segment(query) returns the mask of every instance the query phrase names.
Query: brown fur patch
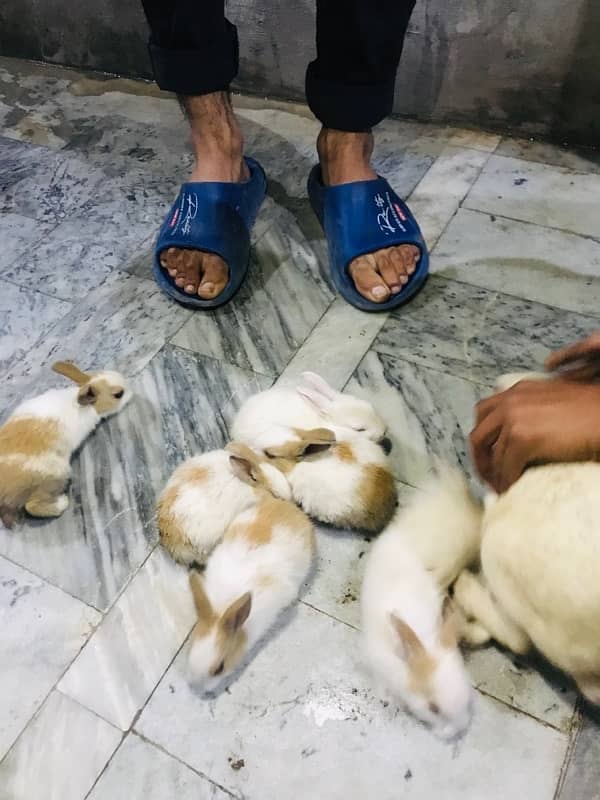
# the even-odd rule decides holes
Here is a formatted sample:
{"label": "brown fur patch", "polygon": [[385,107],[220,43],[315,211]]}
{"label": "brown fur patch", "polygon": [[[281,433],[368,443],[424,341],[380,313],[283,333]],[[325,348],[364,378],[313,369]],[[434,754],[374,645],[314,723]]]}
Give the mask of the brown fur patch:
{"label": "brown fur patch", "polygon": [[157,519],[160,539],[163,546],[175,560],[188,565],[195,560],[201,561],[200,554],[196,553],[190,540],[187,535],[183,526],[173,510],[174,505],[179,496],[182,486],[189,481],[200,482],[207,479],[210,473],[209,468],[183,464],[175,474],[177,479],[171,481],[160,496],[157,506]]}
{"label": "brown fur patch", "polygon": [[358,497],[360,501],[361,509],[351,521],[354,527],[375,533],[383,530],[393,517],[397,504],[397,489],[395,481],[390,471],[380,465],[370,464],[364,468],[362,480],[358,490]]}
{"label": "brown fur patch", "polygon": [[406,661],[409,672],[409,686],[412,691],[418,694],[428,695],[428,686],[435,668],[435,662],[424,647],[420,639],[410,626],[394,614],[391,614],[391,622],[398,636],[402,652],[402,657]]}
{"label": "brown fur patch", "polygon": [[335,456],[341,461],[345,463],[356,463],[356,458],[354,452],[349,444],[345,442],[340,442],[342,443],[337,444],[334,450]]}
{"label": "brown fur patch", "polygon": [[119,391],[125,387],[109,383],[105,378],[92,378],[88,383],[83,385],[79,394],[84,396],[91,386],[97,397],[92,404],[99,415],[112,411],[120,405],[120,399],[114,397],[114,393]]}
{"label": "brown fur patch", "polygon": [[325,428],[310,429],[306,430],[302,429],[294,428],[293,433],[298,437],[297,440],[289,441],[282,444],[268,447],[265,451],[267,455],[273,458],[295,459],[299,458],[311,447],[322,447],[326,449],[336,441],[334,432]]}
{"label": "brown fur patch", "polygon": [[70,362],[58,361],[51,366],[53,371],[66,377],[78,385],[82,385],[88,382],[92,376],[83,372],[74,363]]}
{"label": "brown fur patch", "polygon": [[60,438],[60,428],[56,420],[22,416],[9,419],[0,429],[0,455],[20,454],[26,456],[37,456],[54,449]]}
{"label": "brown fur patch", "polygon": [[225,538],[243,538],[255,546],[261,546],[270,542],[273,534],[273,530],[276,525],[285,525],[298,532],[307,543],[312,542],[313,532],[312,524],[306,515],[300,509],[290,502],[267,496],[258,505],[253,519],[249,524],[241,522],[231,526]]}

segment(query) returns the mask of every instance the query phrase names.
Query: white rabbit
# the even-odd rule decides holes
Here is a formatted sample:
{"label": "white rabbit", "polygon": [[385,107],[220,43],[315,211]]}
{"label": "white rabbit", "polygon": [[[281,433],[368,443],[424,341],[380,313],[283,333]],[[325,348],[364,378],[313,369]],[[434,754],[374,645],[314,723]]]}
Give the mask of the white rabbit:
{"label": "white rabbit", "polygon": [[31,515],[37,517],[59,517],[70,504],[65,489],[71,476],[70,460],[72,455],[103,418],[109,417],[122,409],[132,396],[124,376],[112,371],[82,372],[74,364],[58,361],[51,369],[69,378],[78,386],[70,388],[53,389],[21,403],[0,428],[0,517],[7,527],[13,524],[19,511],[24,508]]}
{"label": "white rabbit", "polygon": [[293,602],[309,572],[314,554],[314,530],[309,518],[293,504],[264,494],[258,505],[238,515],[209,559],[202,577],[196,572],[191,573],[190,582],[199,619],[192,633],[188,664],[190,682],[212,693],[226,677],[230,675],[274,623],[282,611]]}
{"label": "white rabbit", "polygon": [[[517,653],[524,653],[534,646],[552,663],[574,678],[582,694],[593,703],[600,703],[600,494],[600,463],[572,463],[540,466],[528,469],[507,492],[498,497],[489,495],[482,518],[481,576],[464,571],[454,586],[454,597],[466,616],[477,621],[496,640]],[[515,376],[499,379],[498,388],[507,389],[515,380]]]}
{"label": "white rabbit", "polygon": [[294,439],[267,448],[266,453],[285,475],[291,488],[293,498],[307,514],[320,521],[337,527],[379,533],[393,517],[397,503],[397,488],[388,459],[380,445],[362,435],[349,430],[337,429],[337,434],[327,429],[320,428],[308,431],[294,429]]}
{"label": "white rabbit", "polygon": [[204,564],[208,556],[235,517],[243,511],[256,505],[266,492],[287,500],[291,499],[291,490],[285,477],[262,456],[237,443],[230,443],[226,449],[213,451],[188,459],[177,468],[169,480],[158,501],[158,526],[162,544],[175,560],[187,564],[195,563]]}
{"label": "white rabbit", "polygon": [[434,578],[439,589],[445,593],[462,571],[478,561],[481,538],[481,505],[472,498],[467,481],[459,469],[440,463],[436,473],[420,488],[416,490],[409,503],[390,524],[389,528],[400,527],[405,540]]}
{"label": "white rabbit", "polygon": [[[457,625],[451,603],[436,584],[433,575],[427,571],[409,544],[410,537],[401,514],[392,527],[384,531],[374,544],[367,561],[361,595],[362,637],[365,660],[380,685],[419,719],[429,725],[439,738],[450,739],[463,733],[471,722],[472,690],[457,642]],[[419,513],[423,513],[423,525],[430,519],[427,496],[422,495],[411,509],[406,524],[421,526],[417,518]]]}
{"label": "white rabbit", "polygon": [[389,440],[385,439],[386,426],[371,404],[364,400],[335,391],[323,378],[308,371],[302,375],[302,383],[296,388],[285,386],[276,386],[249,398],[239,411],[234,420],[232,430],[232,438],[264,453],[269,447],[280,447],[284,444],[297,441],[295,429],[307,430],[325,427],[338,433],[340,429],[356,432],[373,441],[380,442],[385,447],[391,447]]}

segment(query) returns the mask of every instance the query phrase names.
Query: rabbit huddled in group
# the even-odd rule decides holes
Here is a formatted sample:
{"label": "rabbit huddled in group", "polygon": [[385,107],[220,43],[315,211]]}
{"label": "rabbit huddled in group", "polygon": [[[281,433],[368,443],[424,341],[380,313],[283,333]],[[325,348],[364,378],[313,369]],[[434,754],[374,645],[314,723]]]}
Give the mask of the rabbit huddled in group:
{"label": "rabbit huddled in group", "polygon": [[367,401],[335,391],[320,377],[312,373],[304,373],[301,384],[296,388],[278,386],[254,396],[243,405],[232,424],[234,437],[268,456],[285,475],[290,484],[294,500],[314,519],[339,527],[378,533],[393,516],[397,502],[397,489],[386,453],[390,444],[385,438],[385,424]]}
{"label": "rabbit huddled in group", "polygon": [[[501,496],[489,496],[482,513],[481,574],[464,571],[454,585],[454,597],[466,616],[476,621],[493,638],[516,653],[525,653],[533,646],[556,666],[574,678],[582,694],[593,703],[600,703],[600,493],[600,464],[595,463],[548,464],[529,468],[511,488]],[[505,376],[498,381],[498,388],[506,391],[518,378],[538,379],[537,375]]]}
{"label": "rabbit huddled in group", "polygon": [[369,440],[380,443],[385,448],[390,446],[389,440],[385,439],[386,425],[368,401],[336,391],[322,377],[310,372],[305,372],[299,385],[295,387],[277,385],[248,399],[238,412],[233,422],[232,433],[233,439],[242,442],[255,449],[264,452],[271,448],[278,448],[282,456],[281,447],[299,442],[296,431],[323,428],[331,429],[337,436],[340,429],[361,434]]}
{"label": "rabbit huddled in group", "polygon": [[83,372],[72,363],[58,362],[51,368],[76,383],[75,387],[49,390],[38,396],[22,402],[0,428],[0,517],[7,527],[13,524],[19,511],[24,508],[30,515],[37,517],[58,517],[67,509],[69,500],[65,490],[71,475],[70,459],[74,452],[103,419],[120,411],[132,396],[125,378],[117,372],[109,371]]}
{"label": "rabbit huddled in group", "polygon": [[431,498],[428,493],[419,493],[379,537],[373,546],[367,561],[361,594],[362,637],[365,661],[379,684],[418,718],[430,726],[436,735],[446,739],[453,738],[466,730],[471,718],[472,689],[458,645],[459,620],[449,599],[413,549],[413,544],[421,531],[427,534],[430,524],[436,527],[435,533],[442,539],[444,518],[441,505],[437,517],[430,507]]}
{"label": "rabbit huddled in group", "polygon": [[242,512],[256,505],[266,492],[286,500],[291,499],[291,491],[285,476],[263,456],[238,443],[231,443],[224,449],[209,452],[186,460],[174,472],[160,496],[158,503],[158,527],[162,544],[175,560],[185,564],[203,564],[232,521]]}
{"label": "rabbit huddled in group", "polygon": [[253,646],[266,634],[283,610],[291,604],[297,596],[310,570],[314,552],[314,530],[309,518],[291,502],[275,498],[265,491],[256,505],[238,514],[209,558],[202,576],[193,571],[189,577],[198,617],[192,636],[188,659],[189,681],[210,693],[239,666]]}

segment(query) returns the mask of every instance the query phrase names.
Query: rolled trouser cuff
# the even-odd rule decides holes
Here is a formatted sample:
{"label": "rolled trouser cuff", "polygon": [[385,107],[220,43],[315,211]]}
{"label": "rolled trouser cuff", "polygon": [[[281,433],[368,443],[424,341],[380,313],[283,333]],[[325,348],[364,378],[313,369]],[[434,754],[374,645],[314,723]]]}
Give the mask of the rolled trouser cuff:
{"label": "rolled trouser cuff", "polygon": [[238,71],[239,59],[239,49],[237,33],[235,26],[227,22],[223,36],[206,43],[201,48],[187,49],[172,49],[159,46],[151,40],[149,44],[149,50],[156,82],[161,89],[181,95],[204,95],[220,91],[227,91]]}
{"label": "rolled trouser cuff", "polygon": [[386,83],[370,84],[354,84],[323,79],[317,74],[316,62],[310,62],[306,75],[306,94],[307,102],[312,112],[324,127],[350,132],[367,132],[390,114],[393,108],[395,77]]}

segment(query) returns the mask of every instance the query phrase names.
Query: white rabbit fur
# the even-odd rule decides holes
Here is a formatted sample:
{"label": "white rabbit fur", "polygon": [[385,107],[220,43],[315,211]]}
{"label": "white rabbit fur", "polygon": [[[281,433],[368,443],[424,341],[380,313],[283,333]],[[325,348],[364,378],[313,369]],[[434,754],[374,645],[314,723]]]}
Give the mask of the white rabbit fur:
{"label": "white rabbit fur", "polygon": [[325,427],[332,430],[338,435],[339,429],[360,433],[370,440],[380,442],[385,436],[386,426],[370,403],[362,399],[335,391],[321,376],[308,372],[302,375],[302,382],[298,387],[278,386],[252,396],[240,409],[233,422],[232,438],[264,453],[270,448],[279,446],[296,440],[295,429],[307,430]]}
{"label": "white rabbit fur", "polygon": [[367,561],[361,596],[362,637],[365,660],[380,686],[402,703],[418,718],[430,726],[436,735],[444,739],[454,738],[465,731],[471,719],[472,690],[458,646],[455,615],[450,603],[411,547],[412,533],[407,530],[409,525],[420,529],[428,524],[431,517],[428,497],[423,494],[415,498],[407,513],[405,527],[403,514],[376,540]]}
{"label": "white rabbit fur", "polygon": [[49,390],[20,404],[0,428],[0,518],[9,526],[14,522],[19,511],[24,508],[30,515],[40,517],[58,517],[65,511],[69,503],[65,489],[71,475],[70,458],[87,436],[94,430],[101,420],[118,412],[129,402],[132,394],[124,377],[115,371],[82,372],[75,365],[58,361],[52,369],[77,383],[74,387]]}
{"label": "white rabbit fur", "polygon": [[[482,520],[481,576],[465,571],[455,584],[455,599],[467,616],[476,620],[495,639],[516,653],[524,653],[533,645],[552,663],[574,678],[584,696],[593,703],[600,703],[600,584],[600,463],[574,463],[545,465],[528,469],[508,491],[500,496],[488,495]],[[507,389],[516,381],[515,376],[506,376],[497,383],[498,389]],[[535,375],[518,375],[518,379],[540,379]]]}
{"label": "white rabbit fur", "polygon": [[[380,446],[363,435],[337,428],[337,434],[324,428],[308,431],[295,430],[296,440],[284,444],[279,448],[271,448],[266,451],[274,456],[273,462],[285,474],[291,488],[293,499],[313,518],[336,527],[379,533],[393,517],[397,503],[397,489],[388,458]],[[277,452],[294,452],[296,457],[277,457]]]}
{"label": "white rabbit fur", "polygon": [[291,499],[291,491],[287,480],[279,470],[269,463],[266,458],[237,443],[232,443],[225,449],[213,451],[188,459],[177,468],[167,483],[158,501],[158,525],[162,544],[175,560],[185,564],[197,563],[203,564],[232,521],[242,512],[256,505],[265,491],[285,500]]}
{"label": "white rabbit fur", "polygon": [[199,620],[193,630],[188,658],[188,673],[190,682],[207,692],[214,692],[240,664],[252,648],[272,626],[283,610],[293,602],[310,570],[314,552],[314,530],[309,518],[292,503],[272,497],[265,493],[258,504],[238,515],[228,529],[222,541],[214,550],[207,563],[203,576],[192,572],[190,582]]}
{"label": "white rabbit fur", "polygon": [[408,505],[400,511],[389,527],[399,526],[406,541],[425,567],[433,576],[439,589],[445,593],[463,570],[478,561],[481,538],[481,504],[473,499],[467,482],[460,469],[439,463],[436,472],[420,488],[416,489]]}

